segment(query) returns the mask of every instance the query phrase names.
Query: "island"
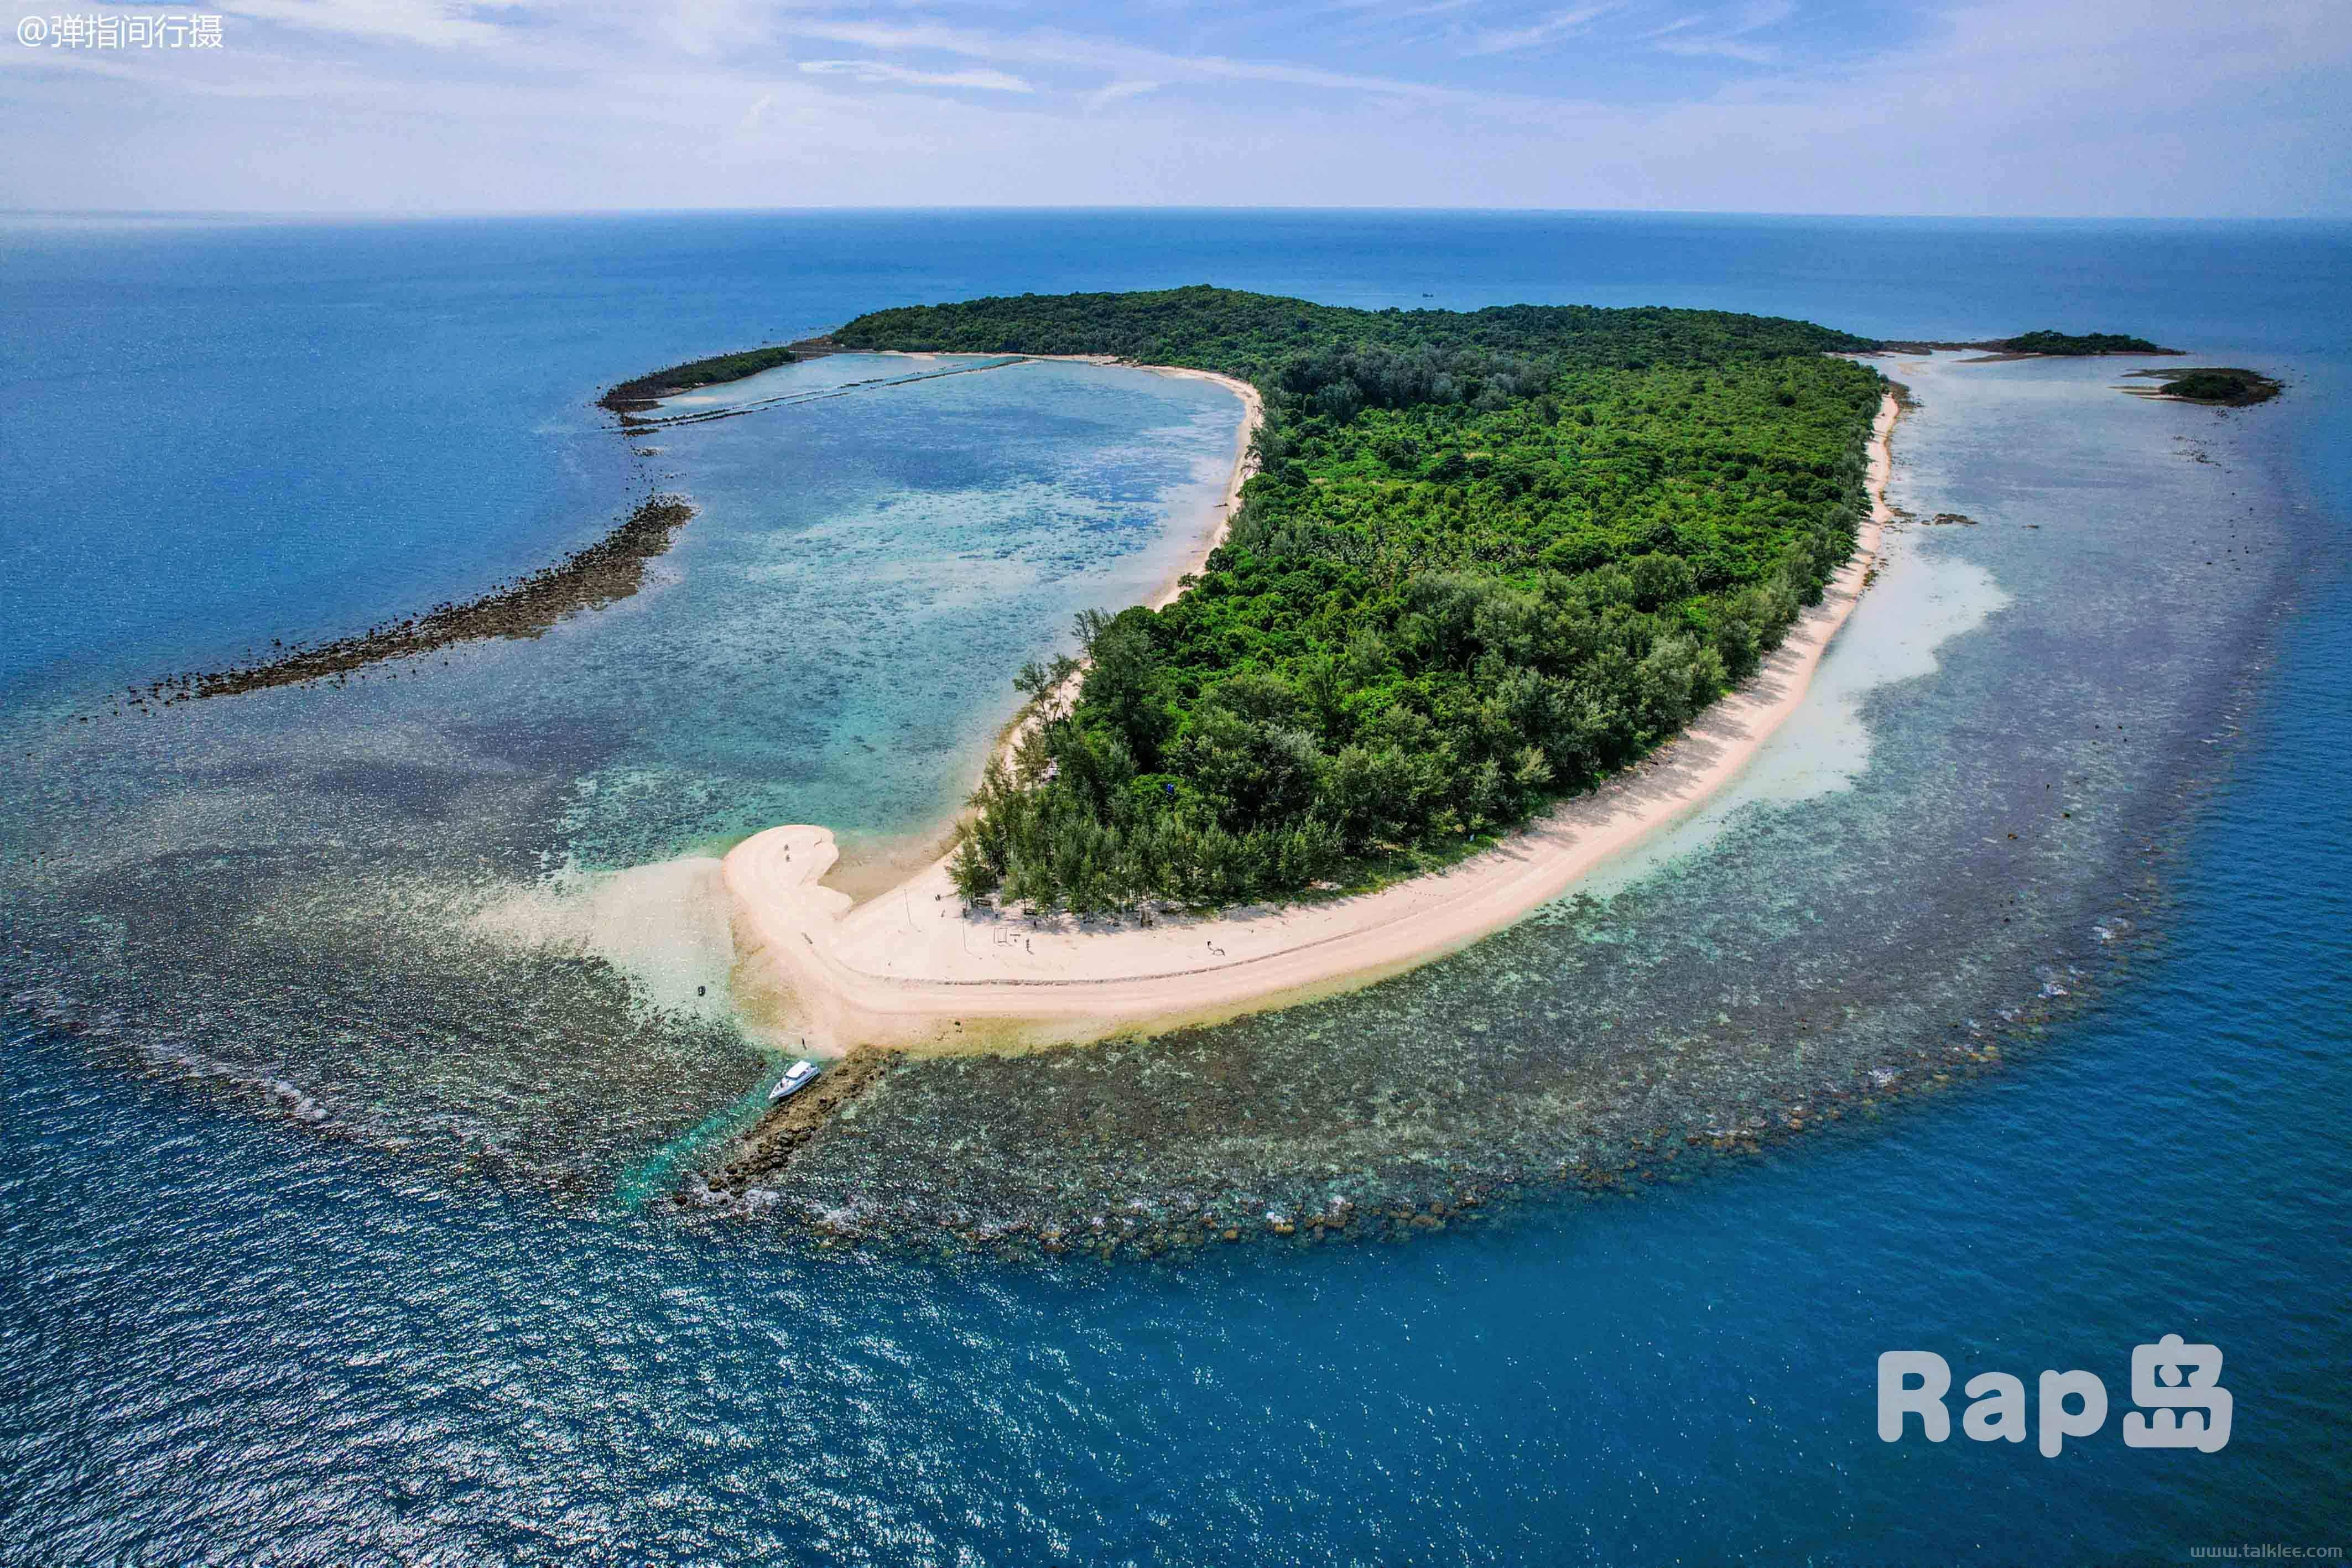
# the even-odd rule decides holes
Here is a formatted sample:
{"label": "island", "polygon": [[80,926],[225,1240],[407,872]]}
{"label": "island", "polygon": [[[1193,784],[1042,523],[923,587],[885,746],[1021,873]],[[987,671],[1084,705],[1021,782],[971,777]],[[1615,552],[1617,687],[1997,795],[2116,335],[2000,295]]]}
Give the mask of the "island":
{"label": "island", "polygon": [[1990,346],[2012,353],[2048,356],[2083,357],[2086,356],[2179,354],[2181,350],[2164,348],[2142,337],[2111,333],[2070,334],[2054,329],[2045,329],[2023,333]]}
{"label": "island", "polygon": [[[1198,285],[1143,293],[1008,297],[876,311],[814,340],[689,361],[618,383],[601,397],[625,438],[656,423],[660,397],[724,384],[796,360],[840,352],[971,357],[924,375],[989,371],[1043,358],[1123,363],[1223,385],[1243,408],[1227,502],[1181,571],[1146,605],[1080,614],[1070,651],[1013,676],[1029,702],[986,763],[940,859],[864,904],[824,883],[839,852],[824,825],[791,823],[751,835],[710,868],[733,913],[740,1010],[775,1043],[807,1052],[1024,1048],[1202,1023],[1369,984],[1468,945],[1517,919],[1728,784],[1794,706],[1870,576],[1902,392],[1866,359],[1905,348],[1796,320],[1706,310],[1567,307],[1360,310]],[[482,598],[230,670],[155,683],[133,700],[180,700],[319,680],[463,640],[526,635],[631,593],[692,509],[681,497],[652,496],[596,545]],[[2268,378],[2216,369],[2176,373],[2149,396],[2252,402]],[[2000,341],[2086,354],[2140,339],[2040,332]]]}
{"label": "island", "polygon": [[2006,338],[1971,340],[1889,340],[1878,345],[1882,351],[1909,353],[1974,350],[1991,360],[2049,357],[2075,357],[2179,355],[2183,350],[2163,347],[2143,337],[2114,333],[2070,333],[2053,329],[2040,329]]}
{"label": "island", "polygon": [[795,1048],[832,1056],[862,1045],[945,1051],[1057,1043],[1209,1020],[1372,982],[1498,930],[1729,781],[1790,709],[1862,587],[1877,529],[1896,400],[1862,339],[1804,322],[1709,311],[1548,307],[1367,311],[1202,287],[1147,293],[1008,298],[879,311],[840,327],[823,346],[851,351],[1109,359],[1218,378],[1244,396],[1249,416],[1231,514],[1159,604],[1080,616],[1073,653],[1019,672],[1031,707],[989,765],[947,857],[862,905],[823,883],[837,852],[825,827],[797,823],[754,835],[725,856],[745,1013]]}
{"label": "island", "polygon": [[771,346],[697,360],[638,376],[609,387],[598,400],[600,405],[625,417],[656,406],[659,399],[690,391],[744,379],[767,370],[795,361],[801,355],[794,346]]}
{"label": "island", "polygon": [[2128,387],[2118,389],[2140,397],[2186,402],[2218,407],[2246,407],[2278,397],[2284,386],[2277,380],[2251,370],[2232,367],[2206,367],[2179,371],[2137,371],[2126,373],[2133,377],[2157,379],[2160,383],[2156,388]]}
{"label": "island", "polygon": [[1225,374],[1256,387],[1266,408],[1238,518],[1196,583],[1168,606],[1081,618],[1077,655],[1023,672],[1017,684],[1053,708],[983,784],[954,862],[960,894],[1092,915],[1150,901],[1207,907],[1369,883],[1432,864],[1640,758],[1756,665],[1850,553],[1863,505],[1861,444],[1884,389],[1875,372],[1825,352],[1865,345],[1818,327],[1701,312],[1538,309],[1370,313],[1202,287],[1166,294],[988,300],[861,317],[833,335],[845,346],[940,352],[1104,353]]}

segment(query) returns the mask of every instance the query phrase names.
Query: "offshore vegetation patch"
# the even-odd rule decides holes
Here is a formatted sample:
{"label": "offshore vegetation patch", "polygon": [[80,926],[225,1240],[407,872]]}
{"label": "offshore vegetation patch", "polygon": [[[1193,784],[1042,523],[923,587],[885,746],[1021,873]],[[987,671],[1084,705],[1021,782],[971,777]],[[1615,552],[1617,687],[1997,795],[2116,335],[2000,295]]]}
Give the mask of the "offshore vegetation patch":
{"label": "offshore vegetation patch", "polygon": [[2179,356],[2184,352],[2134,335],[2112,333],[2069,333],[2053,329],[2042,329],[2002,339],[1967,340],[1890,340],[1880,344],[1884,350],[1901,353],[1975,350],[1981,358],[1971,362],[1993,362],[2004,360],[2036,358],[2084,358],[2125,355],[2137,357],[2156,355]]}
{"label": "offshore vegetation patch", "polygon": [[2207,367],[2179,371],[2143,370],[2126,372],[2128,377],[2159,380],[2157,388],[2129,387],[2118,389],[2138,397],[2189,402],[2216,407],[2245,407],[2266,402],[2279,395],[2284,385],[2276,380],[2252,370],[2233,367]]}
{"label": "offshore vegetation patch", "polygon": [[285,648],[254,663],[215,671],[183,673],[131,690],[133,706],[194,700],[338,678],[369,665],[431,652],[461,642],[536,637],[575,612],[598,608],[636,593],[643,585],[646,564],[669,549],[675,532],[693,516],[693,507],[677,495],[649,495],[604,537],[553,564],[470,601],[440,604],[423,613],[329,643]]}
{"label": "offshore vegetation patch", "polygon": [[598,399],[600,406],[627,420],[656,406],[661,399],[704,387],[740,380],[803,358],[798,345],[767,347],[707,358],[653,371],[614,385]]}

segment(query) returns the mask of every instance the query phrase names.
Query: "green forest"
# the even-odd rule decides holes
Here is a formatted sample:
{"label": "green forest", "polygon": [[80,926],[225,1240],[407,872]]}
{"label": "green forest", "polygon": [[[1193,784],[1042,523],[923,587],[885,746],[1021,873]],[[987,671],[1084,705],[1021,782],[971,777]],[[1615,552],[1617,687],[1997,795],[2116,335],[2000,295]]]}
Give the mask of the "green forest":
{"label": "green forest", "polygon": [[2174,352],[2140,337],[2110,333],[2070,334],[2053,329],[2039,329],[1998,341],[1990,346],[2013,352],[2059,356],[2095,356],[2111,354],[2151,354]]}
{"label": "green forest", "polygon": [[[1084,679],[1075,704],[1040,725],[976,794],[953,863],[961,894],[1086,913],[1127,909],[1148,898],[1205,906],[1364,883],[1438,862],[1636,761],[1758,664],[1850,554],[1864,507],[1864,443],[1885,382],[1874,369],[1830,355],[1872,343],[1803,322],[1710,311],[1516,306],[1468,312],[1347,309],[1213,287],[1145,293],[998,298],[871,313],[832,335],[842,347],[1002,353],[1095,353],[1222,371],[1252,381],[1266,402],[1254,474],[1226,541],[1173,604],[1077,618]],[[1025,667],[1016,685],[1042,697],[1081,666],[1071,657]]]}

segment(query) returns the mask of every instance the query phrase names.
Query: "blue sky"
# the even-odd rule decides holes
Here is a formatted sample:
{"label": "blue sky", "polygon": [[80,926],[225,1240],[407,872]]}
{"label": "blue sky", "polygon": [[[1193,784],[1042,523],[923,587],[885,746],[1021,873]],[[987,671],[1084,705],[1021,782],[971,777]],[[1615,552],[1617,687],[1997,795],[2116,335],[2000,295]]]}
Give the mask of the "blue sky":
{"label": "blue sky", "polygon": [[2352,0],[1270,0],[1265,4],[771,4],[744,0],[257,0],[223,6],[219,49],[73,47],[20,41],[61,16],[179,16],[168,7],[12,3],[17,34],[0,45],[0,206],[43,209],[425,212],[830,205],[1228,205],[1467,206],[1989,214],[2352,216]]}

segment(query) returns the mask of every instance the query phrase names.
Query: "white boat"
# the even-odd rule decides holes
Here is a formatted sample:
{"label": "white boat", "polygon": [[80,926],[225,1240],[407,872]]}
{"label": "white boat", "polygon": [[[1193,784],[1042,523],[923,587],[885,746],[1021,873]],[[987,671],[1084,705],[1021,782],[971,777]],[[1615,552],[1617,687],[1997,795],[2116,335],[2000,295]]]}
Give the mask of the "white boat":
{"label": "white boat", "polygon": [[783,1077],[776,1080],[776,1086],[767,1092],[767,1103],[772,1106],[777,1100],[789,1100],[816,1081],[816,1063],[805,1056],[783,1070]]}
{"label": "white boat", "polygon": [[803,1057],[791,1064],[772,1089],[768,1098],[772,1103],[787,1098],[805,1087],[818,1075],[819,1066],[814,1060]]}
{"label": "white boat", "polygon": [[811,1082],[818,1073],[818,1064],[811,1059],[803,1058],[794,1061],[772,1089],[768,1097],[771,1103],[786,1099]]}

